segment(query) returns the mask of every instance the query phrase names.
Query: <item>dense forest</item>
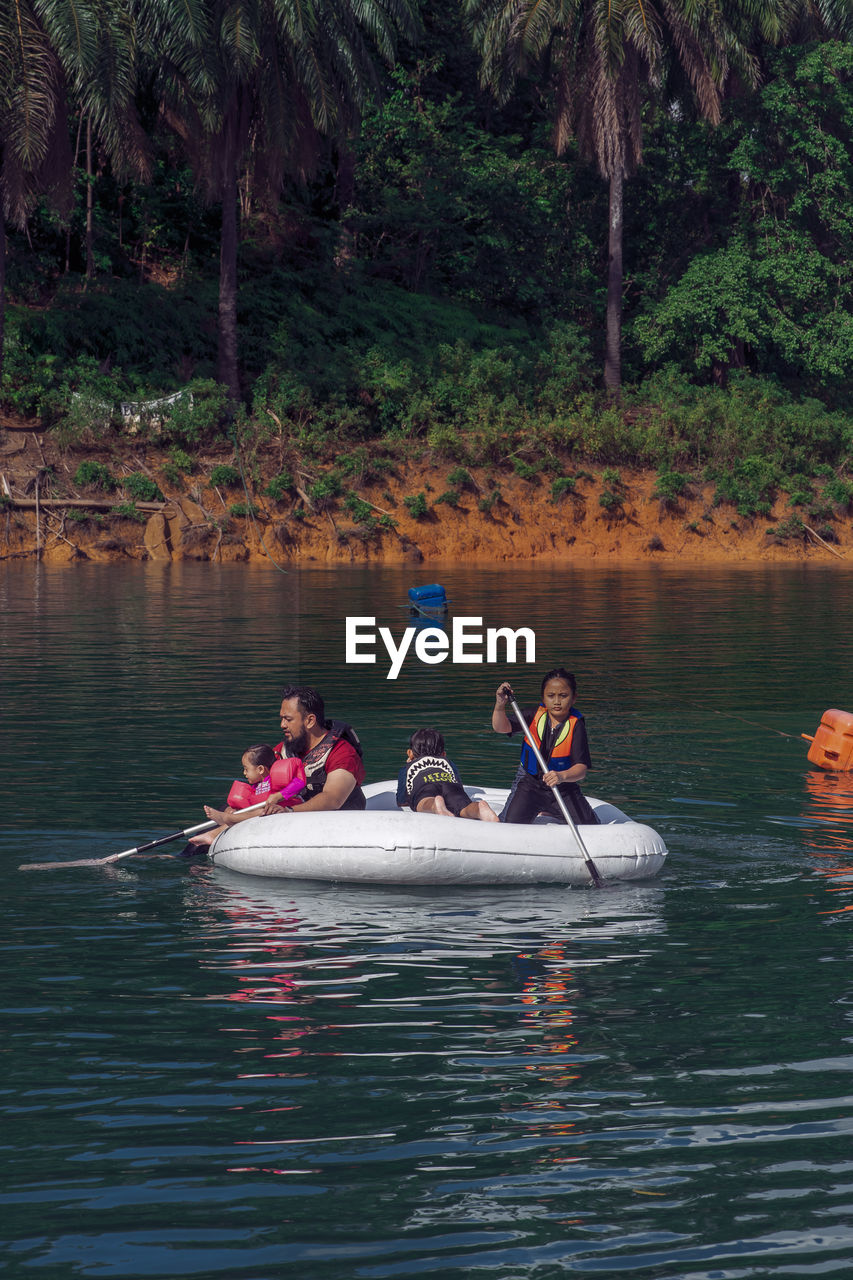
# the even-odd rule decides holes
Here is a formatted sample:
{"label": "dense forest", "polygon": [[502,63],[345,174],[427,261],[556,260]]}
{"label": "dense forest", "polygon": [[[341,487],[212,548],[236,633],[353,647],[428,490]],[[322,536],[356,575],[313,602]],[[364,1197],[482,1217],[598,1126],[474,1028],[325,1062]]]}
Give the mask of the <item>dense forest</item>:
{"label": "dense forest", "polygon": [[465,466],[484,461],[565,473],[567,457],[656,467],[675,494],[687,474],[709,477],[747,514],[780,488],[810,493],[817,477],[837,509],[850,507],[853,363],[853,54],[850,3],[549,2],[478,0],[316,0],[305,8],[283,0],[96,0],[62,4],[0,1],[0,196],[2,203],[0,402],[6,414],[38,423],[66,442],[152,432],[182,460],[214,438],[278,447],[284,488],[289,452],[330,462],[343,448],[422,447]]}

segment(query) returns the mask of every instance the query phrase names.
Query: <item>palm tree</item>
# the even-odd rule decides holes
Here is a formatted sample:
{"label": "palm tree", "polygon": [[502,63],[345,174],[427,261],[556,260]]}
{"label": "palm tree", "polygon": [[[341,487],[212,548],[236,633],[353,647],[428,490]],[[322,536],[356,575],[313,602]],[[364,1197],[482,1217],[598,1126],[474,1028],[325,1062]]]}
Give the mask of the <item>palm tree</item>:
{"label": "palm tree", "polygon": [[609,226],[604,383],[609,392],[618,395],[621,379],[621,334],[624,184],[642,160],[642,111],[647,93],[662,90],[674,65],[685,75],[701,116],[715,123],[719,120],[723,90],[731,66],[736,65],[748,83],[755,82],[755,64],[725,13],[714,2],[697,4],[689,0],[465,0],[474,40],[481,57],[481,83],[492,88],[501,103],[509,98],[520,73],[544,65],[554,93],[553,143],[558,154],[563,153],[571,137],[576,136],[582,156],[595,162],[602,177],[609,183]]}
{"label": "palm tree", "polygon": [[639,0],[465,0],[465,7],[481,62],[481,83],[491,88],[500,102],[508,101],[520,73],[543,67],[554,94],[553,143],[559,155],[575,135],[582,155],[597,164],[600,174],[609,184],[609,228],[604,383],[616,395],[621,383],[621,334],[624,183],[642,161],[642,110],[649,97],[686,104],[678,82],[685,82],[700,116],[716,125],[730,73],[737,70],[741,83],[752,88],[758,83],[760,44],[850,34],[853,0]]}
{"label": "palm tree", "polygon": [[70,207],[72,162],[67,117],[70,98],[77,98],[118,170],[145,172],[145,145],[133,113],[134,64],[132,26],[129,12],[119,0],[0,0],[0,372],[2,368],[5,303],[6,222],[22,228],[37,196],[46,195],[61,209]]}
{"label": "palm tree", "polygon": [[397,32],[412,36],[417,28],[411,0],[204,0],[139,0],[163,116],[182,139],[197,176],[209,199],[222,204],[218,333],[218,375],[235,403],[240,395],[237,347],[238,184],[242,173],[250,167],[257,183],[271,193],[278,193],[284,175],[306,176],[317,163],[319,135],[347,134],[369,92],[377,86],[374,53],[392,62]]}

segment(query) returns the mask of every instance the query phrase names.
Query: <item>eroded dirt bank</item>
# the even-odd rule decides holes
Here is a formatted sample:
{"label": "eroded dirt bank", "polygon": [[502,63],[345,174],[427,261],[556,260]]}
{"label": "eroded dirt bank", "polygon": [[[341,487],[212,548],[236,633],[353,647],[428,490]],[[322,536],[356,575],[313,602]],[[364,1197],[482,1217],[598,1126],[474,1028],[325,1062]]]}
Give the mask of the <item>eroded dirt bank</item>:
{"label": "eroded dirt bank", "polygon": [[[256,509],[246,515],[247,496],[242,483],[212,484],[216,466],[234,461],[228,450],[200,452],[191,474],[177,474],[167,451],[137,444],[62,451],[47,432],[0,428],[0,560],[36,558],[51,564],[179,559],[217,563],[272,560],[281,563],[427,563],[432,560],[490,563],[541,559],[569,563],[753,564],[758,562],[853,563],[853,526],[848,512],[813,528],[807,515],[780,497],[770,515],[744,519],[730,504],[713,505],[713,486],[697,482],[675,501],[656,497],[656,474],[590,465],[580,472],[566,468],[575,485],[554,494],[554,474],[542,473],[525,480],[506,467],[473,467],[463,482],[452,462],[425,459],[384,463],[380,474],[370,467],[347,478],[337,495],[317,496],[318,483],[333,467],[310,464],[291,470],[293,485],[278,501],[263,492],[270,480],[284,469],[277,449],[251,466],[250,500]],[[116,510],[128,497],[74,481],[83,460],[100,462],[120,481],[132,473],[154,480],[165,498],[143,503],[136,519]]]}

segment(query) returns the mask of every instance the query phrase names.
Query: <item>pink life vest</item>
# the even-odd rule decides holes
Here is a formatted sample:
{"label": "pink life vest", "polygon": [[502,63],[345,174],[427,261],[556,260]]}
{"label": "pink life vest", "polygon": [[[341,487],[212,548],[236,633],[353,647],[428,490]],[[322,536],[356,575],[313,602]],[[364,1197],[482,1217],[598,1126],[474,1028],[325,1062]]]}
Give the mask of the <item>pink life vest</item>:
{"label": "pink life vest", "polygon": [[274,792],[282,792],[281,804],[286,804],[301,792],[305,785],[305,771],[301,760],[295,756],[276,760],[271,767],[269,774],[253,785],[243,780],[235,780],[228,794],[227,803],[233,810],[241,810],[266,799]]}

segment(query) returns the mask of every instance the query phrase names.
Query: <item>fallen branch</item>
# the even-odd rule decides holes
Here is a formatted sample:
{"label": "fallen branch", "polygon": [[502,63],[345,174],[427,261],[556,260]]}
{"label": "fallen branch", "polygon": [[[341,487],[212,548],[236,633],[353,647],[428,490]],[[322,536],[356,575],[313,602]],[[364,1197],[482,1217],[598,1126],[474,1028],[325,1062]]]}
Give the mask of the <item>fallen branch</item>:
{"label": "fallen branch", "polygon": [[833,554],[834,554],[840,558],[844,558],[843,553],[834,548],[826,541],[813,529],[809,526],[804,524],[803,526],[806,531],[822,545]]}
{"label": "fallen branch", "polygon": [[[26,510],[35,510],[48,508],[59,509],[72,507],[111,511],[128,505],[110,500],[71,498],[64,499],[60,498],[35,500],[27,499],[22,499],[6,496],[4,505]],[[155,513],[164,510],[168,503],[162,502],[137,502],[133,504],[139,511]]]}

